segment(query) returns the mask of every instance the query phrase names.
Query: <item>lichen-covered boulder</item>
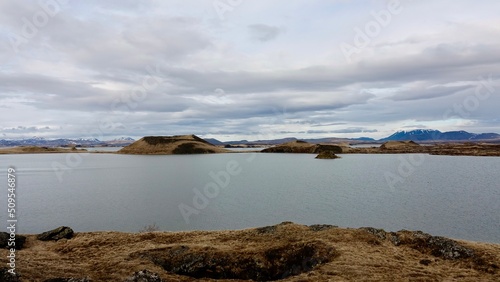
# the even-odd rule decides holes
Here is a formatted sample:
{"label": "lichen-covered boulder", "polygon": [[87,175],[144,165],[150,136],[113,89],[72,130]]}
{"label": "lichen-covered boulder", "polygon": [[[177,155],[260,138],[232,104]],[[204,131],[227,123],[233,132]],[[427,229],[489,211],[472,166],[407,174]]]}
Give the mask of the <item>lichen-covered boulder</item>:
{"label": "lichen-covered boulder", "polygon": [[46,280],[43,282],[91,282],[93,281],[87,278],[53,278],[51,279]]}
{"label": "lichen-covered boulder", "polygon": [[20,279],[20,275],[16,273],[17,274],[14,274],[10,273],[8,268],[2,268],[4,267],[0,268],[0,281],[5,282],[17,282],[21,281]]}
{"label": "lichen-covered boulder", "polygon": [[[9,249],[13,247],[9,246],[10,234],[6,232],[0,232],[0,248],[5,248]],[[16,233],[15,238],[15,249],[20,250],[22,249],[26,240],[26,237],[21,235],[17,235]]]}
{"label": "lichen-covered boulder", "polygon": [[131,277],[127,278],[124,282],[163,282],[165,281],[161,279],[158,274],[145,269],[146,270],[139,271],[134,273]]}
{"label": "lichen-covered boulder", "polygon": [[61,239],[70,239],[74,236],[74,232],[70,227],[62,226],[55,229],[37,235],[37,239],[43,241],[57,241]]}

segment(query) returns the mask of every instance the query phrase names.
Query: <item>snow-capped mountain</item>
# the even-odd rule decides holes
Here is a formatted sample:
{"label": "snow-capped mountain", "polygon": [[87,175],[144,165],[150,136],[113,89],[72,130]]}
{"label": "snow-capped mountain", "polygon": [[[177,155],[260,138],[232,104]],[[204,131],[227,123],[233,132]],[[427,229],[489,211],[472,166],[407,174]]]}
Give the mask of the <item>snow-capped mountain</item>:
{"label": "snow-capped mountain", "polygon": [[130,137],[121,137],[113,140],[107,141],[106,140],[106,144],[110,145],[123,146],[129,145],[136,141],[134,139]]}
{"label": "snow-capped mountain", "polygon": [[132,137],[121,137],[113,140],[107,141],[102,141],[96,138],[74,138],[46,139],[42,137],[36,137],[22,139],[6,139],[0,140],[0,146],[40,146],[54,147],[67,146],[107,146],[112,145],[123,146],[131,144],[135,141]]}
{"label": "snow-capped mountain", "polygon": [[386,138],[380,139],[380,141],[401,141],[405,140],[420,141],[469,141],[492,140],[496,140],[500,139],[500,134],[492,133],[480,133],[482,134],[471,133],[464,131],[456,131],[442,132],[438,130],[418,129],[417,130],[405,131],[399,131]]}

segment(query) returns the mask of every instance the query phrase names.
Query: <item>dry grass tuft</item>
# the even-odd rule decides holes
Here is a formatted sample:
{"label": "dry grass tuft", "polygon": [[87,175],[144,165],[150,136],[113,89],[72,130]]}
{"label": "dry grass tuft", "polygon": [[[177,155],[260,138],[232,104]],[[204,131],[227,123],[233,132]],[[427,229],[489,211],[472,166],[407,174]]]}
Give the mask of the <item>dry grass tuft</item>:
{"label": "dry grass tuft", "polygon": [[160,231],[160,227],[155,223],[152,224],[144,226],[141,230],[138,231],[141,233],[153,232]]}

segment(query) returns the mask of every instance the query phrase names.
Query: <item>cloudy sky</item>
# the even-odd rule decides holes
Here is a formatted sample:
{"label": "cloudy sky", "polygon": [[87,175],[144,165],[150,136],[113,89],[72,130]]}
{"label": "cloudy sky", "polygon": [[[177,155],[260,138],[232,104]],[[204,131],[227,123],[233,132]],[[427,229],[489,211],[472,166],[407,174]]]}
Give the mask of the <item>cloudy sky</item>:
{"label": "cloudy sky", "polygon": [[498,109],[500,100],[500,1],[428,0],[413,1],[353,0],[148,0],[82,1],[64,0],[16,1],[0,0],[0,139],[40,136],[46,138],[65,137],[95,137],[106,140],[122,136],[193,134],[225,140],[291,137],[384,137],[396,131],[423,128],[477,132],[500,132]]}

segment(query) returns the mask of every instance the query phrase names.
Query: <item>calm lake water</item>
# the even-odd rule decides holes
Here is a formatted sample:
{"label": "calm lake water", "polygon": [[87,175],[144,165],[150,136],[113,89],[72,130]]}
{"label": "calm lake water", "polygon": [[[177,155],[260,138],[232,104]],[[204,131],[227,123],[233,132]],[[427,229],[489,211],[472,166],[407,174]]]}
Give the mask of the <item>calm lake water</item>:
{"label": "calm lake water", "polygon": [[[0,155],[1,165],[0,179],[7,183],[6,170],[12,164],[17,170],[18,229],[23,233],[37,233],[63,225],[70,226],[77,231],[114,230],[135,232],[147,225],[155,223],[163,230],[199,230],[236,229],[277,224],[283,221],[291,221],[302,224],[331,224],[346,227],[370,226],[395,231],[402,229],[419,230],[436,235],[479,241],[500,242],[500,157],[426,156],[422,160],[413,155],[344,155],[338,160],[316,160],[314,155],[235,153],[229,154],[180,156],[147,156],[100,154],[81,155],[81,160],[70,154]],[[398,172],[398,167],[411,156],[417,166]],[[399,177],[392,187],[387,182],[386,175]],[[0,195],[0,202],[7,203],[7,188]],[[1,209],[0,220],[6,224],[6,208]],[[179,205],[183,206],[184,217],[180,210]]]}

